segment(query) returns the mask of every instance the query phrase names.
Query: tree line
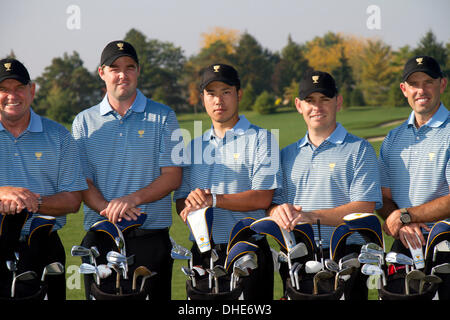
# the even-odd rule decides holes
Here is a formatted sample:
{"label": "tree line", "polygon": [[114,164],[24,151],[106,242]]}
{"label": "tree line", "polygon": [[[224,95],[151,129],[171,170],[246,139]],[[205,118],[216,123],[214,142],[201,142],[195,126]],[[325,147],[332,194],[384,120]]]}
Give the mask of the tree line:
{"label": "tree line", "polygon": [[[141,70],[138,87],[146,96],[170,106],[177,112],[201,112],[199,85],[199,74],[202,68],[213,63],[225,63],[233,65],[239,72],[244,93],[240,105],[240,110],[254,110],[262,114],[275,112],[282,106],[293,106],[293,99],[298,95],[298,83],[303,74],[310,69],[327,71],[335,77],[339,91],[344,96],[344,107],[355,106],[384,106],[393,107],[408,106],[399,88],[403,66],[408,59],[415,55],[429,55],[434,57],[440,64],[445,74],[450,74],[450,42],[445,44],[438,42],[432,30],[425,33],[414,48],[407,46],[394,50],[380,39],[365,38],[329,32],[304,43],[295,43],[289,34],[285,47],[275,53],[261,45],[254,36],[246,32],[242,33],[236,30],[217,27],[202,35],[202,46],[198,54],[186,57],[182,48],[176,46],[172,43],[148,38],[141,32],[135,29],[129,30],[123,39],[134,45],[139,57]],[[38,87],[33,107],[36,112],[60,122],[71,123],[75,115],[81,111],[100,102],[105,92],[104,84],[99,77],[96,70],[88,71],[78,53],[74,51],[54,58],[51,63],[35,81]],[[445,106],[450,107],[450,91],[448,88],[442,97]]]}

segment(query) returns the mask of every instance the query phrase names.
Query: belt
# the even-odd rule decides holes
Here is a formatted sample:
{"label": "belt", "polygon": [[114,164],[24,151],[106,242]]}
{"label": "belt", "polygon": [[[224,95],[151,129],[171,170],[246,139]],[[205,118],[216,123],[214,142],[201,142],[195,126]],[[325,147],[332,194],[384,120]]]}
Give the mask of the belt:
{"label": "belt", "polygon": [[157,229],[148,229],[134,228],[132,229],[124,232],[124,236],[127,238],[133,238],[163,233],[167,233],[169,232],[169,228]]}

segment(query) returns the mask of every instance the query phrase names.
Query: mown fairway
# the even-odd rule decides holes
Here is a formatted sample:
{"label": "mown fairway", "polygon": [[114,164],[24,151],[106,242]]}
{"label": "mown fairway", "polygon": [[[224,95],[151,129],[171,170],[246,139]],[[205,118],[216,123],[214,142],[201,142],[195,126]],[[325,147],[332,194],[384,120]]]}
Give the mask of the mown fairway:
{"label": "mown fairway", "polygon": [[[403,120],[407,118],[411,109],[407,108],[383,108],[356,107],[338,112],[338,121],[350,132],[358,136],[366,138],[379,137],[386,135],[388,131],[399,125],[382,125],[397,120]],[[84,299],[84,289],[82,279],[76,271],[76,266],[80,265],[80,258],[70,257],[70,248],[74,245],[80,244],[81,240],[85,233],[82,227],[83,214],[81,209],[79,213],[69,215],[67,225],[59,232],[65,246],[67,258],[67,299],[74,300]],[[278,129],[280,149],[296,141],[305,135],[306,130],[302,117],[291,108],[272,115],[259,115],[253,112],[245,112],[246,117],[253,123],[269,130]],[[175,261],[173,270],[172,293],[172,299],[186,299],[185,284],[186,278],[179,269],[186,262]],[[181,220],[173,209],[173,224],[170,233],[176,242],[188,248],[192,247],[188,239],[188,228]],[[188,130],[193,135],[194,121],[202,120],[202,132],[210,128],[211,124],[206,114],[183,114],[178,116],[180,126]],[[279,276],[275,273],[275,281],[274,298],[278,299],[282,296],[281,281]],[[371,142],[378,154],[382,140]],[[386,249],[390,248],[392,239],[385,236]],[[271,245],[278,250],[278,245],[271,240]],[[376,291],[372,291],[371,298],[376,298]]]}

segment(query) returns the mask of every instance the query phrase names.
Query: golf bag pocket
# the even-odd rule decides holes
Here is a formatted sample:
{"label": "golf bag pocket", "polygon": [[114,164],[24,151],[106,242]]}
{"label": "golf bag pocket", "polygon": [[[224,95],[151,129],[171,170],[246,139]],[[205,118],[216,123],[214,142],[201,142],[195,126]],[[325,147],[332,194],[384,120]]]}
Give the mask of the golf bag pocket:
{"label": "golf bag pocket", "polygon": [[145,300],[147,296],[147,292],[145,290],[136,292],[129,291],[125,291],[125,293],[121,293],[119,294],[107,292],[98,287],[96,283],[92,282],[94,283],[91,283],[91,287],[90,293],[95,300]]}
{"label": "golf bag pocket", "polygon": [[317,294],[314,294],[314,286],[313,277],[307,275],[301,278],[299,282],[299,291],[292,285],[290,278],[286,280],[286,297],[290,300],[340,300],[343,295],[344,291],[345,282],[341,279],[337,281],[339,281],[336,290],[334,289],[335,285],[335,278],[324,279],[317,282]]}

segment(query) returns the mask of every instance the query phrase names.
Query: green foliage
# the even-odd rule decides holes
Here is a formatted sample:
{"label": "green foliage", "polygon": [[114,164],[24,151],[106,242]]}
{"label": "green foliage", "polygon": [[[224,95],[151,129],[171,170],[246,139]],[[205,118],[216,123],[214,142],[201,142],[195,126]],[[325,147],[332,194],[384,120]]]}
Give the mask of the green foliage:
{"label": "green foliage", "polygon": [[360,88],[358,87],[356,87],[352,92],[350,96],[350,106],[364,106],[366,105],[363,94]]}
{"label": "green foliage", "polygon": [[243,95],[239,104],[239,109],[240,111],[251,110],[256,99],[256,95],[252,85],[251,84],[249,82],[243,91]]}
{"label": "green foliage", "polygon": [[253,109],[259,114],[270,114],[275,112],[276,111],[275,100],[274,96],[268,92],[267,91],[263,91],[257,98],[254,104]]}
{"label": "green foliage", "polygon": [[394,82],[390,87],[389,89],[387,102],[387,106],[392,107],[403,107],[408,106],[408,105],[407,101],[402,92],[399,86],[399,82]]}

